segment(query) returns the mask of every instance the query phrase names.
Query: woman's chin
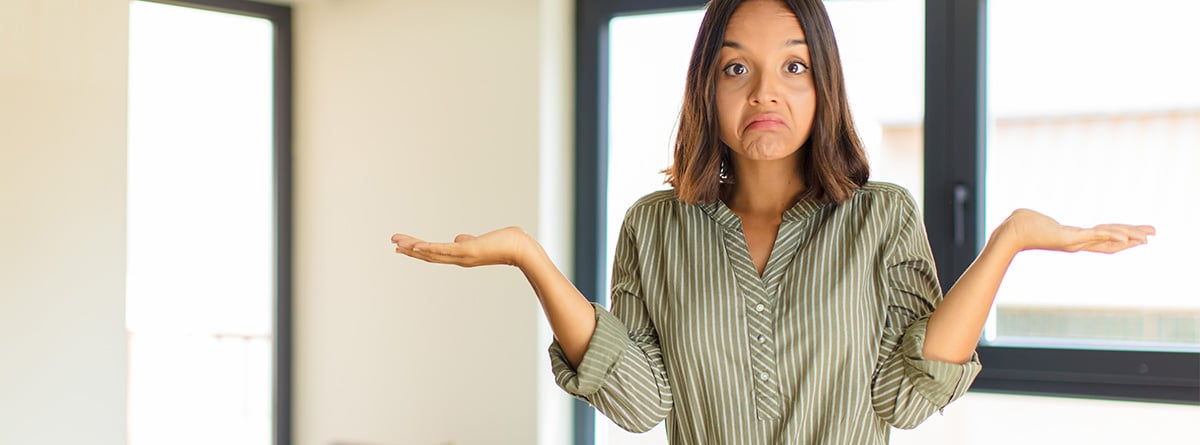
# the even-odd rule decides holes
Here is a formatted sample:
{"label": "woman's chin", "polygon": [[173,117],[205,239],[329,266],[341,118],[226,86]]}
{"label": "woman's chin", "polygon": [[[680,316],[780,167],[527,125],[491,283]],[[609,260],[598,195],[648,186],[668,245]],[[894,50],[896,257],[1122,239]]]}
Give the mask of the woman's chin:
{"label": "woman's chin", "polygon": [[743,155],[746,160],[753,161],[771,161],[788,159],[798,152],[798,148],[789,148],[781,145],[775,146],[753,147],[746,150]]}

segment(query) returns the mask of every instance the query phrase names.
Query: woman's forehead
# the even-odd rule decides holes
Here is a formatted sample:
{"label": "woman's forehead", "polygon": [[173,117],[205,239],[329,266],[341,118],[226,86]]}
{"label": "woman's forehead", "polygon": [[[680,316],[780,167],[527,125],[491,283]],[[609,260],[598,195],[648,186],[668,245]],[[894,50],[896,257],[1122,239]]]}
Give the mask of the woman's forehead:
{"label": "woman's forehead", "polygon": [[791,9],[783,2],[772,0],[753,0],[744,2],[736,8],[730,19],[725,32],[725,40],[736,43],[743,43],[738,40],[775,40],[783,44],[789,41],[797,39],[803,40],[805,35],[799,21]]}

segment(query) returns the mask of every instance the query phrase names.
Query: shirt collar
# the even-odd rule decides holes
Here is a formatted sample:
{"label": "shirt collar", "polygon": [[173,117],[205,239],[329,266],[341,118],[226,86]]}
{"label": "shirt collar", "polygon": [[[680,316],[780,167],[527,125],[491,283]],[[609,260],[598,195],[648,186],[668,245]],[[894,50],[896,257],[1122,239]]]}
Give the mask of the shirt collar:
{"label": "shirt collar", "polygon": [[[736,230],[740,232],[742,227],[740,218],[720,199],[716,199],[709,203],[700,205],[704,212],[719,224],[724,227]],[[782,214],[782,223],[788,223],[806,220],[827,204],[812,198],[803,198]]]}

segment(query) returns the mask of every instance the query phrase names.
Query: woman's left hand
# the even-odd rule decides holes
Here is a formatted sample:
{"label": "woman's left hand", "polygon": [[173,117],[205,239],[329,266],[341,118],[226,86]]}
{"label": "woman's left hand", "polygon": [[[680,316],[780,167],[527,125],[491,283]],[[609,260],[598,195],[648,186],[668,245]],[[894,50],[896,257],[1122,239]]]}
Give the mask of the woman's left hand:
{"label": "woman's left hand", "polygon": [[1105,224],[1089,228],[1083,228],[1063,225],[1051,218],[1035,211],[1026,209],[1020,209],[1013,212],[993,233],[994,240],[1004,242],[1016,251],[1037,249],[1070,252],[1085,251],[1105,253],[1113,253],[1146,243],[1149,235],[1155,235],[1155,227],[1147,225]]}

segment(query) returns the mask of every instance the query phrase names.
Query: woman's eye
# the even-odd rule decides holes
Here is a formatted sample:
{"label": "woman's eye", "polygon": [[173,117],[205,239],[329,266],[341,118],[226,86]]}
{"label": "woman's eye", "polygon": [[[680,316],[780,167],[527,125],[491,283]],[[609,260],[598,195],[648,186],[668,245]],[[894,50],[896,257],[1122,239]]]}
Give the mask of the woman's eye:
{"label": "woman's eye", "polygon": [[793,61],[788,64],[786,68],[789,73],[797,75],[802,74],[808,70],[808,67],[802,63],[797,61]]}
{"label": "woman's eye", "polygon": [[747,71],[747,69],[743,64],[734,63],[726,66],[723,71],[726,75],[731,76],[739,76],[745,74]]}

